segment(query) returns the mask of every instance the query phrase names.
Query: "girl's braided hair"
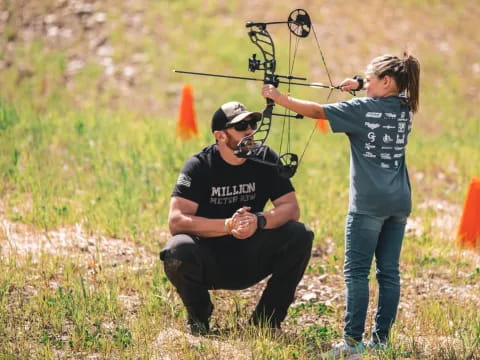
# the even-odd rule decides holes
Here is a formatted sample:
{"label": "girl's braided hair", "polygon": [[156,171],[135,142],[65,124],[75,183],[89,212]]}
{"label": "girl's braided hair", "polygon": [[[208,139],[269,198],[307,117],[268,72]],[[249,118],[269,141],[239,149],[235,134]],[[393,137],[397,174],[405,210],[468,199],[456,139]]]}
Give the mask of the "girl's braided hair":
{"label": "girl's braided hair", "polygon": [[418,110],[419,104],[419,94],[420,66],[419,61],[413,56],[405,52],[402,58],[391,55],[384,55],[374,58],[368,66],[366,72],[381,78],[387,75],[393,77],[397,85],[399,93],[406,93],[408,103],[414,113]]}

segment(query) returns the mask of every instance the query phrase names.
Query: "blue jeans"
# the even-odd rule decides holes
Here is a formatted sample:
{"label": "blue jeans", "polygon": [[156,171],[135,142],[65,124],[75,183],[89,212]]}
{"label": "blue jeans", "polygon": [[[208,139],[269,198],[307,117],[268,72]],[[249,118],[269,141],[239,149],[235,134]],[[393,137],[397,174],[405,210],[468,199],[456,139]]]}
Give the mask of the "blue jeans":
{"label": "blue jeans", "polygon": [[373,255],[376,259],[376,276],[379,286],[379,296],[374,328],[372,336],[381,341],[386,341],[391,327],[395,319],[399,301],[400,292],[399,260],[406,224],[407,216],[376,216],[354,213],[350,212],[347,216],[345,234],[345,253],[344,274],[346,286],[346,307],[344,337],[361,341],[363,336],[369,299],[369,276]]}

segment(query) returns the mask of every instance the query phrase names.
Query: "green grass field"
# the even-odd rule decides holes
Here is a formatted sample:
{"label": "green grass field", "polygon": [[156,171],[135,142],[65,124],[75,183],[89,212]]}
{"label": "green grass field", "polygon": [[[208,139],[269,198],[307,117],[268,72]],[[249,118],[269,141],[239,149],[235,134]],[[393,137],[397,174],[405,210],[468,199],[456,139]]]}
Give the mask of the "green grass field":
{"label": "green grass field", "polygon": [[[134,359],[313,359],[341,336],[343,321],[343,225],[348,203],[348,144],[346,136],[316,133],[293,180],[302,209],[302,219],[316,231],[314,255],[279,338],[245,325],[262,287],[240,292],[216,291],[213,296],[216,307],[213,324],[221,329],[218,337],[194,338],[184,333],[185,313],[158,260],[158,252],[168,235],[167,220],[170,193],[179,171],[187,157],[213,141],[208,127],[211,114],[224,102],[237,99],[253,109],[263,109],[259,83],[172,74],[172,68],[249,76],[246,60],[257,50],[249,41],[244,24],[249,20],[285,20],[291,10],[303,7],[310,13],[334,83],[361,72],[372,57],[385,53],[400,54],[406,47],[419,58],[422,66],[420,110],[415,119],[407,156],[415,202],[402,255],[402,299],[390,349],[370,358],[480,359],[480,257],[477,251],[463,251],[455,246],[455,236],[469,180],[480,175],[480,117],[478,111],[480,79],[480,33],[476,27],[480,3],[459,1],[370,1],[363,2],[303,1],[293,4],[233,1],[220,5],[213,1],[146,1],[131,2],[19,1],[2,1],[0,8],[0,359]],[[184,143],[174,136],[181,88],[187,82],[193,85],[200,136]],[[301,41],[294,72],[314,82],[329,82],[314,40],[310,37]],[[287,72],[288,30],[279,24],[271,29],[277,49],[279,72]],[[305,119],[292,123],[292,151],[301,153],[315,122]],[[295,87],[292,95],[324,102],[328,91]],[[269,143],[275,150],[279,146],[280,123],[275,123]],[[345,94],[334,93],[329,101],[348,99]],[[372,280],[372,297],[377,290]]]}

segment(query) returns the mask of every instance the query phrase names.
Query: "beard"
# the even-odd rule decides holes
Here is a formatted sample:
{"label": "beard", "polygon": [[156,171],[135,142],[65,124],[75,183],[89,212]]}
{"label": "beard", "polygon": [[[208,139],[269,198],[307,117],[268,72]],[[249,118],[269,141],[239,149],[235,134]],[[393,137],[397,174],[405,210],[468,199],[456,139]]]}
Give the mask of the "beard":
{"label": "beard", "polygon": [[[226,146],[233,151],[240,151],[238,144],[240,141],[235,140],[233,136],[232,136],[227,132],[225,132],[225,133],[227,137]],[[244,153],[248,153],[251,149],[255,143],[254,139],[253,134],[251,135],[246,143],[246,146],[243,146],[242,152]]]}
{"label": "beard", "polygon": [[226,146],[233,151],[237,151],[238,149],[238,145],[237,147],[238,142],[227,132],[225,132],[225,133],[227,137]]}

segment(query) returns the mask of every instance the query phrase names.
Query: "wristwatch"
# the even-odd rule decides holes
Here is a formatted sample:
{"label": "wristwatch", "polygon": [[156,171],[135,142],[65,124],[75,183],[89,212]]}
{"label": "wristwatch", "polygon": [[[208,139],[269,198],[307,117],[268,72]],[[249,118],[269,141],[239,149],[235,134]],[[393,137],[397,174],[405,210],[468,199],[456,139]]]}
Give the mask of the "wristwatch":
{"label": "wristwatch", "polygon": [[255,214],[257,218],[257,225],[258,229],[264,229],[267,223],[265,216],[260,212],[255,213]]}

